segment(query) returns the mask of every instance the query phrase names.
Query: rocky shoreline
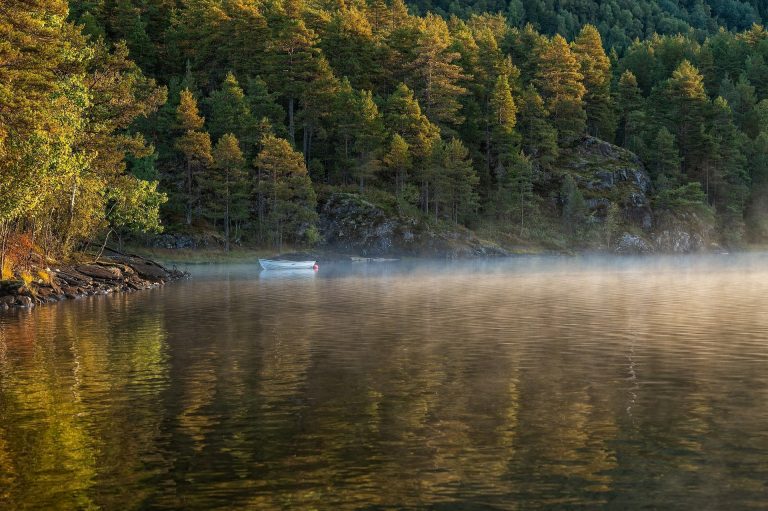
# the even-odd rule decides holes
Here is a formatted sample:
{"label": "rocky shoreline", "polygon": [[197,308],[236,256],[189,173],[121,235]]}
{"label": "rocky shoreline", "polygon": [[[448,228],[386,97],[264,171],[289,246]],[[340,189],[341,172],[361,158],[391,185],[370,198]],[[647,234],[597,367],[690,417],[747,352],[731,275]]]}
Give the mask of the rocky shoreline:
{"label": "rocky shoreline", "polygon": [[117,293],[128,293],[160,287],[169,282],[189,277],[188,273],[166,267],[156,262],[138,256],[116,253],[92,262],[61,265],[50,265],[44,269],[40,269],[32,280],[8,280],[0,281],[0,312],[16,309],[30,309],[40,305],[89,296],[106,295]]}

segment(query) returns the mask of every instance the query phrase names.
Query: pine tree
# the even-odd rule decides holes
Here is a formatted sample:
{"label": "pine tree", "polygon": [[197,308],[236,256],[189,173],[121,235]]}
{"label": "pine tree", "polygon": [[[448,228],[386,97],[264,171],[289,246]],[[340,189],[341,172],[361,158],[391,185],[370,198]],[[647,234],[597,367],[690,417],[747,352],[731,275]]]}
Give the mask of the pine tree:
{"label": "pine tree", "polygon": [[[278,94],[269,91],[266,82],[258,76],[248,80],[246,98],[252,116],[258,123],[266,119],[278,135],[287,134],[285,123],[286,114],[285,110],[278,102]],[[255,138],[258,142],[266,134],[257,130]]]}
{"label": "pine tree", "polygon": [[181,92],[179,105],[177,109],[177,120],[179,129],[184,133],[176,139],[175,147],[184,156],[185,162],[184,191],[183,195],[186,205],[186,224],[191,226],[193,219],[193,213],[199,201],[199,186],[198,179],[201,172],[213,163],[213,158],[211,152],[211,141],[208,132],[200,131],[204,124],[204,118],[199,115],[196,99],[189,90],[185,89]]}
{"label": "pine tree", "polygon": [[509,158],[506,165],[497,167],[497,188],[494,194],[494,209],[498,217],[503,220],[516,223],[519,228],[519,234],[523,237],[526,226],[526,220],[533,214],[535,207],[535,201],[533,189],[533,166],[529,158],[521,152]]}
{"label": "pine tree", "polygon": [[603,48],[601,38],[597,29],[591,25],[585,25],[572,44],[572,48],[580,65],[583,82],[586,92],[584,98],[587,117],[587,129],[589,133],[606,140],[612,140],[615,132],[615,116],[612,103],[610,90],[611,80],[611,64]]}
{"label": "pine tree", "polygon": [[153,70],[156,66],[156,49],[147,32],[147,24],[143,18],[141,9],[134,6],[132,0],[116,0],[110,7],[105,17],[109,21],[108,25],[111,33],[115,40],[124,40],[130,50],[131,57],[145,70]]}
{"label": "pine tree", "polygon": [[538,57],[538,64],[535,79],[535,84],[543,99],[554,126],[558,129],[559,137],[564,140],[576,137],[584,133],[585,129],[586,116],[583,100],[586,91],[582,82],[584,78],[580,70],[579,64],[565,39],[557,34],[541,51]]}
{"label": "pine tree", "polygon": [[459,140],[454,138],[449,142],[441,142],[435,148],[430,175],[434,192],[434,209],[435,219],[439,218],[441,212],[454,222],[465,221],[476,209],[478,202],[478,197],[475,190],[479,180],[473,166],[467,149]]}
{"label": "pine tree", "polygon": [[618,118],[619,124],[617,137],[618,143],[625,147],[629,146],[630,140],[641,132],[644,123],[640,122],[643,116],[644,101],[635,76],[630,70],[625,70],[619,79],[616,96],[617,96],[616,102],[618,107]]}
{"label": "pine tree", "polygon": [[768,132],[762,131],[750,144],[748,155],[748,165],[750,181],[750,194],[745,215],[752,240],[761,240],[768,237]]}
{"label": "pine tree", "polygon": [[253,136],[256,125],[256,121],[251,114],[250,107],[243,91],[234,75],[230,72],[226,76],[219,89],[212,92],[206,103],[209,113],[207,117],[207,126],[209,134],[213,139],[218,140],[226,133],[231,133],[235,135],[240,143],[244,145],[247,155],[252,151],[257,141]]}
{"label": "pine tree", "polygon": [[385,125],[391,133],[400,135],[409,145],[415,168],[419,170],[414,177],[420,182],[422,194],[422,207],[426,211],[430,202],[430,193],[427,162],[440,138],[440,129],[430,122],[421,112],[420,106],[407,86],[401,84],[387,99],[385,107],[384,116]]}
{"label": "pine tree", "polygon": [[460,54],[450,49],[451,37],[446,23],[442,18],[429,14],[424,21],[425,26],[419,38],[416,50],[416,57],[410,67],[415,93],[428,118],[443,129],[460,124],[464,120],[460,114],[461,106],[459,98],[468,91],[458,83],[463,79],[461,67],[454,62],[460,58]]}
{"label": "pine tree", "polygon": [[651,154],[651,158],[649,162],[649,170],[656,186],[657,191],[675,188],[681,184],[682,178],[680,171],[680,165],[681,159],[675,141],[675,136],[664,127],[660,127],[653,144],[654,150]]}
{"label": "pine tree", "polygon": [[697,177],[706,171],[703,164],[706,154],[707,141],[704,131],[705,119],[709,104],[704,85],[702,76],[694,66],[688,61],[683,61],[673,73],[671,78],[665,83],[662,93],[663,97],[658,101],[657,108],[661,110],[657,114],[667,125],[675,130],[676,137],[683,159],[683,171],[686,175]]}
{"label": "pine tree", "polygon": [[358,181],[362,190],[365,183],[365,179],[375,174],[379,163],[378,159],[385,136],[385,132],[381,115],[370,91],[354,91],[347,80],[343,80],[335,102],[334,109],[336,113],[334,124],[341,140],[337,147],[338,160],[341,166],[344,179],[351,176]]}
{"label": "pine tree", "polygon": [[422,113],[419,103],[414,97],[412,91],[404,84],[400,84],[387,100],[384,111],[384,117],[385,125],[392,133],[401,135],[411,148],[412,153],[415,158],[426,158],[431,154],[433,146],[439,138],[439,128],[430,122],[428,118]]}
{"label": "pine tree", "polygon": [[746,62],[746,67],[747,77],[750,83],[755,86],[757,96],[760,98],[764,98],[768,97],[768,65],[765,61],[765,57],[759,53],[749,57]]}
{"label": "pine tree", "polygon": [[390,19],[390,10],[387,4],[386,0],[368,0],[368,4],[365,13],[369,24],[374,34],[379,35],[386,31],[390,26],[389,17]]}
{"label": "pine tree", "polygon": [[584,198],[575,181],[571,175],[567,174],[564,179],[560,194],[563,205],[562,217],[564,227],[569,236],[573,237],[576,236],[585,224],[587,210]]}
{"label": "pine tree", "polygon": [[390,143],[389,149],[383,158],[383,162],[386,169],[394,175],[395,193],[398,198],[402,197],[403,191],[413,164],[409,149],[411,149],[403,137],[398,134],[394,134]]}
{"label": "pine tree", "polygon": [[371,90],[379,80],[381,68],[377,61],[378,49],[373,35],[373,31],[365,14],[356,8],[344,6],[333,14],[331,19],[322,34],[320,45],[335,74],[347,78],[351,83],[353,87]]}
{"label": "pine tree", "polygon": [[315,133],[329,130],[328,126],[332,121],[333,104],[339,91],[340,84],[324,57],[320,56],[317,60],[316,74],[309,87],[304,90],[301,99],[303,107],[300,117],[302,128],[302,151],[307,162],[311,161],[313,157],[313,145]]}
{"label": "pine tree", "polygon": [[317,220],[316,197],[302,154],[294,150],[288,141],[268,134],[261,143],[262,149],[255,161],[255,165],[263,179],[257,183],[265,195],[268,209],[267,217],[274,245],[281,251],[284,241],[311,242],[317,237],[315,224]]}
{"label": "pine tree", "polygon": [[491,120],[491,130],[494,141],[499,145],[508,144],[510,145],[514,143],[515,128],[517,120],[517,107],[512,96],[508,78],[504,75],[499,75],[493,90],[491,94],[490,101],[492,115]]}
{"label": "pine tree", "polygon": [[707,184],[708,194],[716,207],[722,223],[722,232],[729,243],[739,243],[743,235],[743,214],[747,199],[748,183],[747,164],[743,147],[746,142],[746,138],[736,127],[733,118],[733,114],[726,100],[719,96],[714,102],[714,111],[711,138],[713,142],[711,158],[712,164],[712,172],[708,174]]}
{"label": "pine tree", "polygon": [[522,147],[524,153],[532,158],[539,166],[548,167],[552,165],[558,157],[559,151],[557,143],[557,130],[547,122],[548,114],[541,97],[532,85],[522,92],[521,103],[518,114],[518,128],[522,136],[523,143]]}
{"label": "pine tree", "polygon": [[509,168],[519,151],[519,136],[515,129],[517,121],[517,107],[512,96],[507,77],[503,75],[499,75],[490,97],[489,139],[487,140],[486,157],[489,166],[498,169]]}
{"label": "pine tree", "polygon": [[280,92],[287,101],[288,109],[288,131],[291,142],[295,144],[296,121],[295,123],[297,101],[304,95],[311,83],[317,76],[320,51],[317,46],[318,38],[314,31],[307,27],[303,20],[283,14],[270,21],[273,31],[272,37],[268,44],[265,64],[269,72],[266,76],[267,81],[271,89]]}
{"label": "pine tree", "polygon": [[231,233],[231,226],[234,221],[237,225],[248,217],[248,202],[247,176],[244,170],[245,160],[237,138],[234,134],[228,133],[221,136],[212,152],[213,164],[206,173],[203,190],[208,192],[206,207],[206,212],[211,219],[222,219],[224,227],[225,251],[230,251]]}

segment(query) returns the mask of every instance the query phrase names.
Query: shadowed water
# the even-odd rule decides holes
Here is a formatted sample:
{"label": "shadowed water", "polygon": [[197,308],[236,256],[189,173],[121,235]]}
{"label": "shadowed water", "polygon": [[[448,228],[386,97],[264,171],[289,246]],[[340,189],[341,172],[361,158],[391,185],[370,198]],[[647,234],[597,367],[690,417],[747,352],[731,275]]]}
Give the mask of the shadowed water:
{"label": "shadowed water", "polygon": [[608,259],[525,258],[494,262],[328,266],[317,272],[261,272],[254,266],[192,267],[193,280],[138,294],[86,299],[0,316],[0,509],[462,509],[611,508],[710,509],[768,507],[768,255],[690,258]]}

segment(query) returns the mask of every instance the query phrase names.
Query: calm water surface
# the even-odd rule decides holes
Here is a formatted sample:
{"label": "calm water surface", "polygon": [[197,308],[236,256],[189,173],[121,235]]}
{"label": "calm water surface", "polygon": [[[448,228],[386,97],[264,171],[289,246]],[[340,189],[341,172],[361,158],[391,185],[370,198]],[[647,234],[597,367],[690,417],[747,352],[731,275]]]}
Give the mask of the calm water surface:
{"label": "calm water surface", "polygon": [[494,263],[397,264],[385,266],[325,266],[317,273],[260,272],[255,266],[193,267],[194,279],[144,293],[81,300],[0,317],[0,509],[535,509],[540,508],[681,509],[768,508],[768,255],[667,259],[518,259]]}

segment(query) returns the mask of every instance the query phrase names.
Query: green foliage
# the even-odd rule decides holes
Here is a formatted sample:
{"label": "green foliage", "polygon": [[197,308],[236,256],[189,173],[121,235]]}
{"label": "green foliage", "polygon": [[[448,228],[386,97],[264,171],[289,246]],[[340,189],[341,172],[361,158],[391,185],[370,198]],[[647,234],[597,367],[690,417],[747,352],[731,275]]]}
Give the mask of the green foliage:
{"label": "green foliage", "polygon": [[435,147],[432,159],[432,164],[427,179],[432,185],[434,214],[437,219],[441,213],[455,223],[468,220],[475,211],[478,204],[478,199],[475,189],[479,180],[470,160],[467,149],[460,140],[454,138],[449,142],[442,142]]}
{"label": "green foliage", "polygon": [[585,200],[575,181],[571,175],[566,175],[563,181],[560,193],[561,200],[563,205],[562,210],[562,219],[563,225],[567,233],[572,237],[576,237],[584,227],[586,222],[587,209]]}
{"label": "green foliage", "polygon": [[266,214],[274,245],[281,251],[284,241],[309,243],[315,241],[317,214],[315,210],[317,199],[301,153],[294,150],[288,141],[268,134],[261,142],[262,149],[255,160],[255,165],[259,171],[259,178],[256,183],[257,190],[265,197]]}
{"label": "green foliage", "polygon": [[[153,151],[135,131],[133,124],[136,119],[151,114],[165,99],[165,91],[145,76],[136,64],[128,59],[128,49],[122,42],[112,45],[100,40],[88,41],[77,26],[67,21],[67,3],[60,1],[10,1],[3,4],[0,20],[0,168],[0,223],[5,227],[35,231],[48,250],[64,252],[111,224],[116,228],[154,229],[159,228],[157,210],[164,197],[155,191],[156,183],[145,183],[127,173],[126,158],[147,158]],[[97,21],[92,20],[90,28],[98,33]]]}
{"label": "green foliage", "polygon": [[586,126],[586,116],[583,99],[586,91],[584,84],[584,76],[581,72],[579,62],[566,41],[561,35],[555,35],[553,39],[541,49],[537,57],[538,63],[534,82],[543,99],[553,125],[557,128],[560,140],[568,140],[574,138],[584,133]]}
{"label": "green foliage", "polygon": [[[473,222],[482,215],[520,227],[521,237],[533,220],[558,224],[572,237],[584,230],[577,180],[579,169],[560,159],[586,134],[617,143],[641,155],[653,178],[656,207],[689,209],[697,205],[714,212],[723,235],[763,224],[768,124],[768,32],[755,23],[768,14],[761,2],[748,0],[676,2],[614,0],[567,2],[505,0],[497,2],[414,0],[409,8],[403,1],[331,2],[216,0],[72,0],[70,12],[63,0],[6,0],[0,28],[0,222],[57,233],[59,246],[71,246],[103,229],[156,228],[153,211],[169,196],[160,214],[167,223],[204,219],[225,231],[227,240],[253,235],[257,240],[309,242],[315,237],[313,185],[355,186],[363,193],[391,193],[395,204],[457,222]],[[563,223],[549,199],[557,193],[559,176],[563,176]],[[128,212],[148,207],[146,226]],[[152,190],[134,178],[160,183]]]}
{"label": "green foliage", "polygon": [[150,232],[163,232],[160,217],[160,206],[167,201],[167,196],[157,190],[157,182],[150,182],[138,179],[131,176],[121,176],[107,192],[109,206],[107,219],[114,228],[123,231]]}
{"label": "green foliage", "polygon": [[228,133],[221,137],[212,151],[213,163],[204,177],[202,187],[206,194],[205,207],[206,216],[215,220],[222,220],[224,226],[225,244],[225,250],[229,251],[230,247],[232,224],[238,226],[249,217],[248,198],[250,194],[248,176],[244,171],[245,159],[238,140],[234,134]]}

